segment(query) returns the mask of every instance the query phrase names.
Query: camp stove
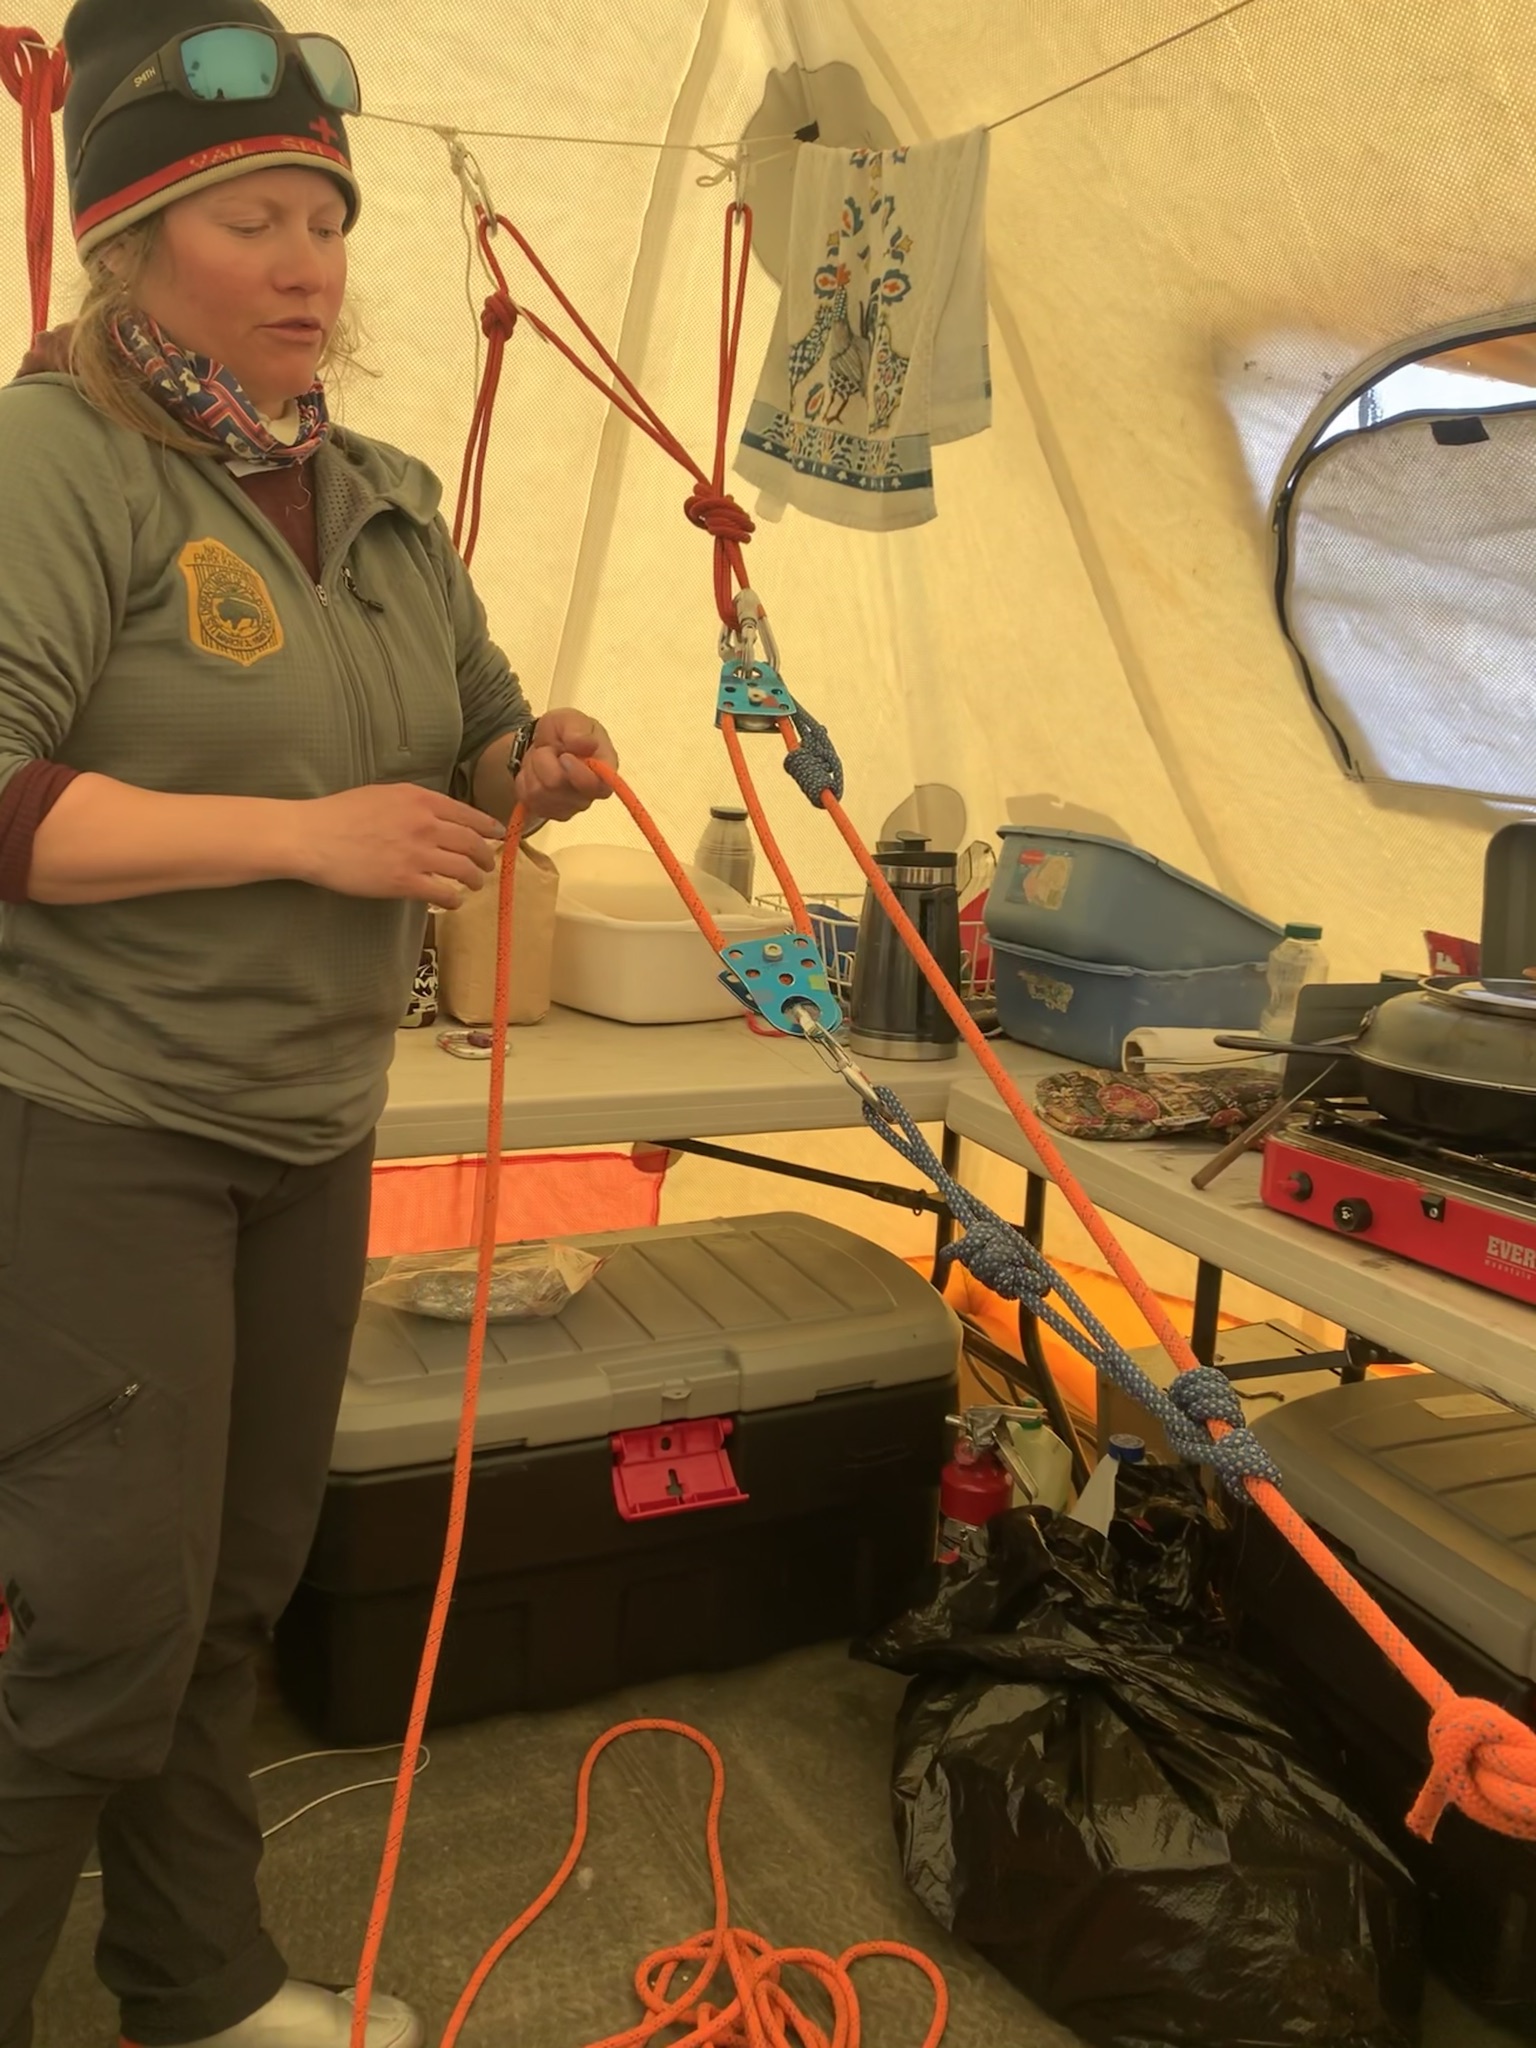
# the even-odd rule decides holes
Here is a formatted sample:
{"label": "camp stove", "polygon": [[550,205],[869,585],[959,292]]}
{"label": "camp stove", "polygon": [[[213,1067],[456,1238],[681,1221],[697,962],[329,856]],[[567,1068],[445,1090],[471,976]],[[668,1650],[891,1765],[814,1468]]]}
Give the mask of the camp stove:
{"label": "camp stove", "polygon": [[1363,1105],[1332,1100],[1284,1121],[1264,1143],[1261,1196],[1268,1207],[1505,1295],[1536,1305],[1536,1151],[1463,1151],[1392,1122]]}

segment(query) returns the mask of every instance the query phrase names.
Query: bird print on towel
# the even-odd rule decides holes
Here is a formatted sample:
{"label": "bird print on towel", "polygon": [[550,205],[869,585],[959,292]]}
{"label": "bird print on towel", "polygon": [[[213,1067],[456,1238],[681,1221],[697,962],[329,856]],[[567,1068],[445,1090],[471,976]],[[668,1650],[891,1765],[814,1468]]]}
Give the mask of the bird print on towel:
{"label": "bird print on towel", "polygon": [[[866,403],[866,431],[878,434],[889,428],[900,407],[911,356],[897,347],[890,313],[911,293],[911,279],[905,264],[914,244],[895,218],[895,198],[882,190],[880,152],[856,152],[851,166],[871,173],[871,186],[862,203],[853,194],[845,197],[837,224],[828,232],[825,261],[817,271],[814,288],[819,302],[810,329],[789,347],[790,406],[798,405],[800,389],[826,361],[825,381],[814,384],[804,400],[804,415],[824,428],[842,423],[850,402],[857,397]],[[869,289],[861,302],[849,298],[854,272],[847,256],[852,255]],[[875,255],[876,239],[884,239],[885,247]]]}
{"label": "bird print on towel", "polygon": [[829,345],[832,351],[828,372],[831,402],[824,416],[828,425],[840,421],[852,396],[866,396],[873,349],[870,331],[874,306],[868,303],[858,310],[859,332],[855,332],[850,322],[847,295],[844,291],[840,296],[830,332]]}

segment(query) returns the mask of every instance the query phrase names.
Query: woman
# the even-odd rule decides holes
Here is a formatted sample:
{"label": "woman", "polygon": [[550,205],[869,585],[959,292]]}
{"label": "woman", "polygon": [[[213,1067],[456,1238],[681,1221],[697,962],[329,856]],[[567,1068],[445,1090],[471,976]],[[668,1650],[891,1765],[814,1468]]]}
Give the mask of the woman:
{"label": "woman", "polygon": [[[258,1],[146,0],[79,0],[64,32],[74,79],[64,118],[72,208],[89,294],[58,367],[0,391],[0,1340],[0,1575],[13,1635],[0,1666],[0,2048],[31,2040],[30,2005],[94,1839],[105,1876],[99,1963],[132,2044],[344,2048],[353,2015],[345,1997],[294,1982],[262,1926],[255,1882],[261,1848],[244,1755],[259,1651],[298,1578],[316,1520],[363,1272],[373,1129],[429,906],[483,886],[516,796],[541,817],[568,818],[606,790],[587,762],[615,760],[602,729],[569,710],[533,721],[437,513],[439,485],[417,461],[328,423],[317,370],[345,348],[346,237],[359,209],[344,120],[359,105],[350,59],[326,37],[289,38]],[[369,2048],[415,2048],[423,2033],[406,2006],[377,2001]]]}

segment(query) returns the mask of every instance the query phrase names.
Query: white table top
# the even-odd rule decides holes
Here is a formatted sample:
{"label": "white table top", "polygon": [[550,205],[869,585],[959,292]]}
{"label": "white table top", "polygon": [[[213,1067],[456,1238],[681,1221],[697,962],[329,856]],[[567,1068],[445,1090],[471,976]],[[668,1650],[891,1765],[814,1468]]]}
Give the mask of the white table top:
{"label": "white table top", "polygon": [[[1096,1206],[1230,1272],[1467,1385],[1536,1411],[1536,1308],[1404,1261],[1371,1246],[1279,1215],[1261,1204],[1257,1155],[1241,1158],[1203,1194],[1190,1185],[1190,1175],[1209,1153],[1180,1143],[1093,1143],[1057,1137],[1062,1154]],[[1039,1161],[988,1081],[957,1075],[946,1116],[951,1130],[1028,1169],[1040,1170]],[[1031,1085],[1062,1062],[1020,1046],[1002,1047],[1004,1063],[1016,1078]]]}
{"label": "white table top", "polygon": [[[719,1138],[748,1133],[845,1128],[861,1122],[858,1097],[804,1042],[754,1035],[743,1020],[639,1028],[556,1008],[539,1026],[513,1030],[507,1067],[505,1144],[510,1151],[664,1138]],[[484,1151],[488,1065],[454,1057],[438,1048],[436,1029],[400,1033],[377,1144],[381,1159]],[[918,1120],[940,1123],[956,1079],[976,1075],[975,1063],[963,1048],[954,1059],[930,1062],[863,1061],[872,1079],[893,1088]]]}

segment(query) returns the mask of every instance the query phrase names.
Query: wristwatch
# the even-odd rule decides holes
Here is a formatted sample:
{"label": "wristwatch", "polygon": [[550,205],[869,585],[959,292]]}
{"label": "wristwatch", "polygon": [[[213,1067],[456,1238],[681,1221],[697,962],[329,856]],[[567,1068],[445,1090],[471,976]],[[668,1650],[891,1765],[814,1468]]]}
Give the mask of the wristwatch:
{"label": "wristwatch", "polygon": [[515,782],[531,744],[536,726],[536,721],[516,730],[506,758],[509,777]]}
{"label": "wristwatch", "polygon": [[[514,787],[524,761],[532,743],[536,725],[534,721],[516,730],[506,758],[507,771]],[[547,820],[541,817],[529,817],[524,827],[523,839],[530,838],[546,824]]]}

